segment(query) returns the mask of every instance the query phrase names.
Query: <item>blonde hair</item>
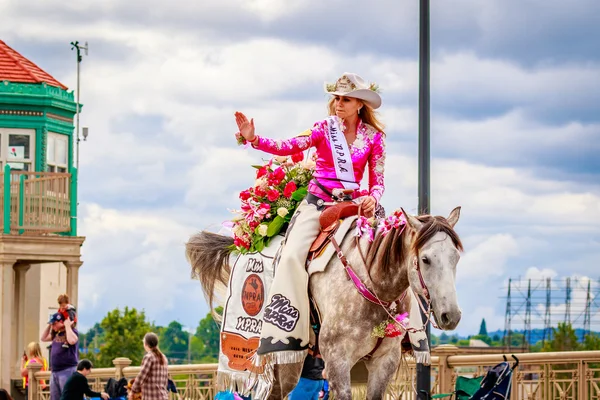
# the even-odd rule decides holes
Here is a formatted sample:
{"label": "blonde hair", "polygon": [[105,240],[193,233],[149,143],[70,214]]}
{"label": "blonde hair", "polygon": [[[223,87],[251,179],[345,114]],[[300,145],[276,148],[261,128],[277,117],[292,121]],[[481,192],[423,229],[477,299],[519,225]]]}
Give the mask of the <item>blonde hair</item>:
{"label": "blonde hair", "polygon": [[42,359],[43,357],[42,358],[41,348],[38,342],[30,342],[27,347],[26,352],[29,358],[37,358]]}
{"label": "blonde hair", "polygon": [[[360,110],[358,114],[363,123],[370,125],[378,131],[385,135],[384,130],[385,126],[378,118],[378,113],[371,107],[360,99],[356,99],[364,105]],[[334,106],[335,97],[331,97],[328,103],[328,109],[329,115],[336,115],[335,110],[335,104]]]}

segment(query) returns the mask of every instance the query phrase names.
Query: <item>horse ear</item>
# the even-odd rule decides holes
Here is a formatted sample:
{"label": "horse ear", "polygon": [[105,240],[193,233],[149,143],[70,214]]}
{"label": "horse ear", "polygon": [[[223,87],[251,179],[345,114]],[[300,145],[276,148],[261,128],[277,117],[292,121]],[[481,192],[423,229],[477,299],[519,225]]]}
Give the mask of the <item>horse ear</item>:
{"label": "horse ear", "polygon": [[423,223],[416,218],[416,217],[409,214],[405,212],[405,211],[402,207],[401,210],[403,214],[404,214],[410,227],[416,231],[419,231],[423,224]]}
{"label": "horse ear", "polygon": [[451,227],[454,228],[460,217],[460,212],[461,208],[462,207],[458,206],[451,211],[450,215],[446,218]]}

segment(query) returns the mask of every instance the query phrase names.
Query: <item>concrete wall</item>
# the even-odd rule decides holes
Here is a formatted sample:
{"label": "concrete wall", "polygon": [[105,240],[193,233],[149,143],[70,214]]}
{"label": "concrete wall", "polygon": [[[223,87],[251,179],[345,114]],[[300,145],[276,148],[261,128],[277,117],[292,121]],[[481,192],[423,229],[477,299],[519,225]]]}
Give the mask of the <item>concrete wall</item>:
{"label": "concrete wall", "polygon": [[[27,273],[26,294],[26,301],[25,306],[26,312],[24,342],[23,348],[32,341],[39,341],[42,332],[45,328],[50,317],[58,308],[57,300],[58,296],[66,291],[66,267],[61,263],[45,263],[33,265]],[[40,343],[44,357],[48,357],[48,352],[46,348],[49,343]],[[19,349],[19,354],[22,354],[23,349]]]}

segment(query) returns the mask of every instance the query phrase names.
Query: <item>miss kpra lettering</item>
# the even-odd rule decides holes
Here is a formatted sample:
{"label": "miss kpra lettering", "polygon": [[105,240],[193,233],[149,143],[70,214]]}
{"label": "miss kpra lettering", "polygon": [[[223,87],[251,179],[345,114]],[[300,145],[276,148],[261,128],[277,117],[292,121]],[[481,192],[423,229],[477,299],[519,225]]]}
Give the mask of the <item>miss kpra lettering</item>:
{"label": "miss kpra lettering", "polygon": [[274,294],[271,299],[271,303],[266,307],[263,319],[264,321],[272,324],[287,332],[293,331],[299,319],[299,311],[291,305],[290,301],[284,296],[280,294]]}
{"label": "miss kpra lettering", "polygon": [[246,265],[246,272],[261,273],[265,270],[264,269],[263,259],[250,258],[249,259]]}

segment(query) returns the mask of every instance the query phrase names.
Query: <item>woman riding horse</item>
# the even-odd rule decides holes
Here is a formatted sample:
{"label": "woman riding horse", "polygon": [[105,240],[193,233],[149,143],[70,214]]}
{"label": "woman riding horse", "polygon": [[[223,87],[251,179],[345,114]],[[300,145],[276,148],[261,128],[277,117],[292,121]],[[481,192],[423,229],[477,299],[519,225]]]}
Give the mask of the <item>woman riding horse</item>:
{"label": "woman riding horse", "polygon": [[[333,84],[326,85],[325,92],[332,96],[328,103],[329,117],[314,124],[313,128],[300,136],[287,140],[272,140],[255,134],[254,122],[239,112],[235,113],[239,134],[256,149],[275,155],[292,155],[314,147],[317,159],[313,179],[309,184],[307,196],[298,207],[289,225],[280,254],[276,262],[274,281],[268,297],[269,304],[265,310],[261,339],[257,354],[259,358],[265,357],[274,364],[298,363],[303,361],[309,344],[309,322],[308,275],[305,268],[308,252],[320,229],[319,217],[325,206],[341,200],[353,200],[360,203],[364,214],[368,217],[373,215],[384,191],[385,136],[381,122],[377,119],[374,110],[380,107],[381,101],[376,85],[367,83],[359,76],[353,73],[346,73]],[[367,195],[359,189],[367,164],[369,169],[369,185]]]}

